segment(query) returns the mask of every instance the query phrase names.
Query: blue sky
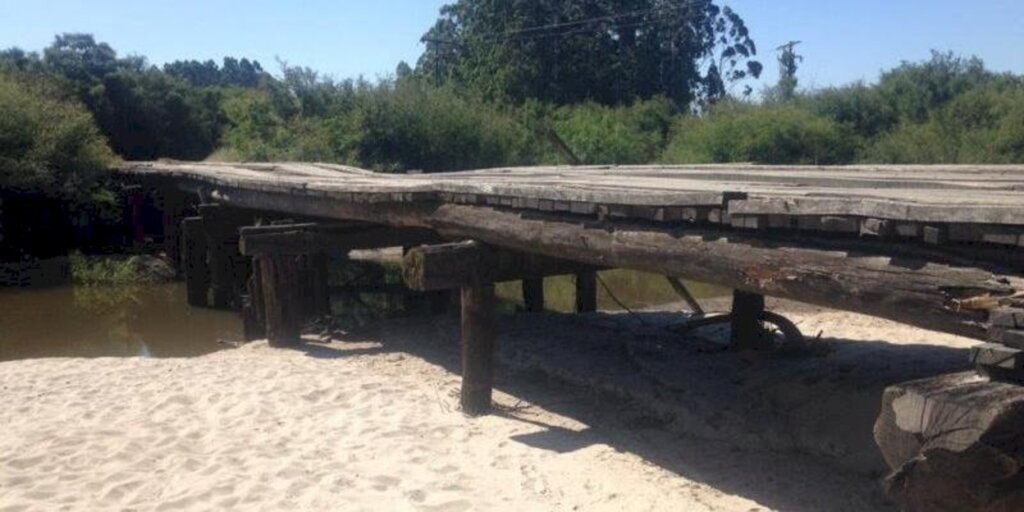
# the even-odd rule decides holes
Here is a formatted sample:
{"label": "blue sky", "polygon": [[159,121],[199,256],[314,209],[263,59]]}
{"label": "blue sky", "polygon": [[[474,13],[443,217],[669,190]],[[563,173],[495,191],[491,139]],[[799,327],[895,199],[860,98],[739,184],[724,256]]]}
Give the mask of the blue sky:
{"label": "blue sky", "polygon": [[[0,48],[15,46],[37,51],[50,43],[57,32],[91,32],[123,54],[142,54],[157,64],[181,58],[219,59],[225,55],[255,58],[276,72],[275,55],[293,64],[309,66],[340,79],[362,75],[371,78],[390,73],[401,59],[414,64],[423,48],[418,39],[431,26],[444,0],[307,0],[253,0],[245,1],[205,0],[0,0]],[[787,0],[733,0],[727,2],[746,19],[766,65],[766,85],[778,77],[773,48],[790,40],[803,40],[798,52],[806,56],[798,75],[802,86],[824,86],[877,78],[878,72],[902,61],[927,59],[931,48],[979,55],[992,69],[1024,73],[1024,0]]]}

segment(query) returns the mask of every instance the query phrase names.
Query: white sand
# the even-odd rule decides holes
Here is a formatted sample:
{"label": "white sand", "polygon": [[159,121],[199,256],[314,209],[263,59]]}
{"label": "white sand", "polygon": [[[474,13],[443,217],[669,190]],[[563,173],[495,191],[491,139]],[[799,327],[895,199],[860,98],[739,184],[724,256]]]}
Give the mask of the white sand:
{"label": "white sand", "polygon": [[[3,415],[0,420],[0,510],[355,510],[680,510],[750,510],[757,505],[685,479],[599,442],[564,454],[515,440],[550,428],[580,431],[586,426],[533,407],[509,417],[468,418],[455,410],[458,379],[439,367],[397,353],[331,359],[256,345],[190,360],[93,359],[33,360],[0,364]],[[356,354],[374,346],[345,344],[344,349]],[[498,394],[499,403],[513,405],[516,399]]]}
{"label": "white sand", "polygon": [[[841,474],[795,455],[751,454],[712,442],[688,440],[644,422],[644,416],[628,406],[587,395],[584,391],[529,376],[503,379],[499,386],[518,395],[497,393],[498,415],[469,419],[457,410],[458,376],[430,361],[452,362],[452,346],[438,346],[439,357],[423,359],[371,341],[315,346],[303,351],[276,350],[259,343],[194,359],[54,359],[0,362],[0,511],[55,510],[519,510],[598,510],[747,511],[770,509],[795,510],[875,510],[885,507],[873,494],[875,483]],[[860,327],[876,330],[870,337],[899,337],[915,330],[872,321]],[[826,312],[819,322],[804,315],[804,326],[837,326],[845,317]]]}

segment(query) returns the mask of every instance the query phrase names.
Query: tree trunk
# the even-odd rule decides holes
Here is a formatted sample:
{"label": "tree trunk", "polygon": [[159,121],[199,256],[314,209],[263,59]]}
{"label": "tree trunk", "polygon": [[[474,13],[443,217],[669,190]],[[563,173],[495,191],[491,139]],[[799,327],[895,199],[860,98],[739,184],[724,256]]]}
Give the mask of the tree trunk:
{"label": "tree trunk", "polygon": [[971,372],[929,378],[890,386],[883,396],[881,412],[874,429],[875,439],[893,473],[886,480],[886,491],[909,512],[966,512],[970,511],[1007,512],[1024,510],[1024,387],[990,381]]}
{"label": "tree trunk", "polygon": [[677,230],[657,229],[639,225],[553,221],[503,210],[461,205],[444,205],[436,209],[429,221],[446,236],[471,238],[510,250],[536,253],[607,267],[624,267],[718,284],[747,292],[780,297],[833,308],[864,313],[925,328],[986,340],[988,310],[1008,301],[1020,301],[1010,296],[1024,290],[1024,279],[996,274],[975,266],[944,264],[896,253],[864,252],[871,245],[837,240],[811,247],[788,240],[768,240],[751,235],[690,228]]}

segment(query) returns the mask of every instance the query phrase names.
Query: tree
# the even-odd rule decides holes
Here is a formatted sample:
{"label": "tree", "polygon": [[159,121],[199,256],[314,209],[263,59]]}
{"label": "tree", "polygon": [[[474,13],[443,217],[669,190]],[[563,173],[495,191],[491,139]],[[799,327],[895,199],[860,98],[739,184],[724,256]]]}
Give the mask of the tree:
{"label": "tree", "polygon": [[713,102],[725,96],[731,83],[761,74],[762,65],[753,58],[758,51],[741,17],[729,7],[721,8],[711,0],[521,0],[514,2],[491,0],[458,0],[441,8],[440,18],[423,38],[427,48],[417,64],[417,72],[441,84],[450,82],[472,88],[490,99],[521,101],[536,99],[562,104],[591,100],[608,106],[664,95],[681,108],[697,100]]}
{"label": "tree", "polygon": [[[73,91],[93,114],[102,133],[110,140],[112,148],[125,159],[151,159],[165,157],[184,159],[202,159],[214,150],[219,139],[221,114],[217,92],[192,87],[186,82],[149,65],[143,57],[131,56],[120,58],[108,44],[96,41],[90,34],[64,34],[56,37],[53,44],[45,49],[42,64],[45,72],[65,82],[67,88]],[[244,60],[233,64],[240,76],[255,73],[254,65]]]}

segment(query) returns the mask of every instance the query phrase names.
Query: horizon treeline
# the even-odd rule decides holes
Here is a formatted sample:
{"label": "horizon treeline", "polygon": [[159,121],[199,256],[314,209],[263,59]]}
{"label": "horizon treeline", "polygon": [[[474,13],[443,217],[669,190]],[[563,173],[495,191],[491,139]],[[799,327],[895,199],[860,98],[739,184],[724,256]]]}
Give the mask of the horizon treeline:
{"label": "horizon treeline", "polygon": [[[675,20],[642,1],[625,14],[595,13],[604,24],[591,34],[540,34],[531,29],[583,0],[530,0],[539,6],[515,16],[495,16],[483,1],[461,0],[447,7],[424,39],[428,48],[415,67],[400,62],[393,76],[372,82],[362,79],[332,80],[308,68],[281,64],[276,76],[254,60],[225,57],[222,62],[185,60],[154,66],[140,56],[123,56],[88,34],[63,34],[39,54],[15,48],[0,51],[0,189],[68,196],[82,195],[112,159],[313,160],[344,163],[389,172],[416,170],[435,172],[494,166],[564,163],[549,138],[553,130],[584,164],[756,162],[770,164],[926,163],[1024,163],[1024,76],[988,71],[980,59],[941,53],[882,72],[877,82],[794,92],[764,85],[759,99],[750,96],[752,79],[763,75],[752,34],[736,12],[705,2],[680,1],[680,8],[699,9]],[[569,38],[554,51],[550,43],[555,36]]]}

